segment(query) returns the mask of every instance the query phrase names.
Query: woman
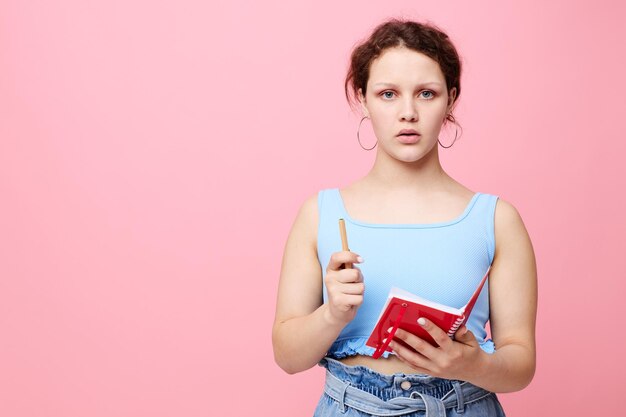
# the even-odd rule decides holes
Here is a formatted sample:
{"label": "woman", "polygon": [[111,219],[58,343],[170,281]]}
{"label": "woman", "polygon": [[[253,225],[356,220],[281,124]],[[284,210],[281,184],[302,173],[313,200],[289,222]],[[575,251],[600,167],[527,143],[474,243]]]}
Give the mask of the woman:
{"label": "woman", "polygon": [[[536,265],[531,242],[517,210],[509,203],[490,194],[476,193],[456,181],[441,168],[438,148],[452,146],[438,139],[443,126],[456,122],[452,113],[460,95],[460,59],[448,36],[432,25],[393,19],[378,26],[369,38],[353,51],[346,83],[346,97],[357,97],[364,119],[369,117],[377,139],[375,163],[367,175],[343,189],[325,189],[303,202],[285,246],[272,339],[276,362],[288,373],[300,372],[319,364],[326,368],[326,385],[314,415],[489,416],[505,415],[495,393],[521,390],[531,382],[535,368]],[[490,266],[489,278],[467,322],[452,338],[428,320],[419,320],[439,346],[434,346],[404,330],[398,330],[390,346],[394,352],[379,359],[371,358],[374,350],[365,344],[383,306],[390,287],[394,285],[429,299],[458,308],[465,304]],[[351,251],[342,251],[337,219],[344,218]],[[488,339],[485,327],[489,319],[492,339]],[[344,268],[347,263],[357,264],[352,268]]]}

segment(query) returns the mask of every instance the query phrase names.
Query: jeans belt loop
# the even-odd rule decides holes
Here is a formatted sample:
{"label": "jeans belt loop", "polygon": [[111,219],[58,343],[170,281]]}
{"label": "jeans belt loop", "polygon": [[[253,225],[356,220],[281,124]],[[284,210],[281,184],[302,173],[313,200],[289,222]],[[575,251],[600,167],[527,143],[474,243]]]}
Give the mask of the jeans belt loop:
{"label": "jeans belt loop", "polygon": [[456,409],[457,413],[461,414],[464,413],[465,409],[465,404],[463,391],[461,385],[458,381],[452,381],[452,383],[457,399],[457,405]]}
{"label": "jeans belt loop", "polygon": [[346,392],[349,386],[349,384],[342,381],[344,385],[343,385],[340,396],[340,410],[342,414],[346,413],[347,409],[345,405],[345,400]]}
{"label": "jeans belt loop", "polygon": [[410,394],[412,398],[414,394],[418,396],[424,401],[426,410],[425,417],[446,417],[445,405],[440,399],[433,397],[429,395],[415,391]]}

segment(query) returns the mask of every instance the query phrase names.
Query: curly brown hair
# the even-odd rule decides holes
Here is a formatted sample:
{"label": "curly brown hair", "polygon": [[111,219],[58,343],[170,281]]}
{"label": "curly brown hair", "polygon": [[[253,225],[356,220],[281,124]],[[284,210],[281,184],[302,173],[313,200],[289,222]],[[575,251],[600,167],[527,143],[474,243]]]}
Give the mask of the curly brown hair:
{"label": "curly brown hair", "polygon": [[[382,54],[385,49],[396,47],[405,47],[426,55],[438,63],[444,75],[448,92],[456,86],[456,97],[454,101],[458,100],[461,90],[460,82],[461,70],[461,62],[456,49],[450,40],[448,35],[431,23],[421,23],[409,20],[392,18],[377,26],[368,39],[355,47],[351,54],[350,65],[345,81],[345,94],[350,106],[358,104],[358,92],[360,88],[365,97],[371,63]],[[457,123],[451,112],[445,119],[450,122]]]}

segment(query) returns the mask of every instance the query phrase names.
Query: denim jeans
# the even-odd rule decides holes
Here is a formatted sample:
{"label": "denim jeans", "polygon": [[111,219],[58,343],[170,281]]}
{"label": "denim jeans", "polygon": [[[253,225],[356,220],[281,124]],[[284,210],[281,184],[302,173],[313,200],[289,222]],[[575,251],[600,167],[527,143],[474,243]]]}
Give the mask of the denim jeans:
{"label": "denim jeans", "polygon": [[457,416],[462,417],[505,417],[504,412],[495,394],[467,382],[438,378],[426,375],[397,373],[393,375],[380,374],[364,366],[348,366],[334,359],[327,357],[320,361],[320,365],[326,368],[326,380],[324,391],[315,411],[314,417],[338,416],[344,417],[363,416],[445,417]]}

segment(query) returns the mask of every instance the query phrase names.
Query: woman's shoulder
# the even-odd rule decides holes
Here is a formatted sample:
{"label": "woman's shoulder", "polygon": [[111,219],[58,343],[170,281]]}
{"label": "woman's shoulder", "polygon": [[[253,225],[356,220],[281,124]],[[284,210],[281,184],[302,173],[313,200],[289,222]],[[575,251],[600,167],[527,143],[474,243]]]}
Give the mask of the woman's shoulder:
{"label": "woman's shoulder", "polygon": [[522,218],[516,207],[510,202],[500,197],[499,196],[496,205],[494,217],[495,237],[497,247],[510,246],[514,247],[525,241],[529,241],[529,236]]}
{"label": "woman's shoulder", "polygon": [[495,220],[496,224],[500,223],[504,226],[510,225],[518,222],[522,222],[521,216],[519,212],[515,206],[510,202],[498,196],[497,199],[495,214]]}
{"label": "woman's shoulder", "polygon": [[318,213],[318,202],[320,194],[323,190],[307,195],[300,204],[299,211],[299,215],[307,219],[312,220],[316,220]]}
{"label": "woman's shoulder", "polygon": [[512,203],[498,195],[488,192],[479,191],[474,194],[488,197],[495,203],[494,220],[496,227],[500,226],[500,229],[507,229],[516,224],[522,222],[521,216],[518,210]]}
{"label": "woman's shoulder", "polygon": [[318,204],[319,197],[323,190],[320,190],[316,192],[308,195],[301,201],[299,208],[292,226],[292,234],[296,235],[301,242],[306,242],[309,244],[315,244],[317,240],[317,227],[319,219]]}
{"label": "woman's shoulder", "polygon": [[323,187],[314,192],[307,195],[300,204],[298,213],[298,217],[301,217],[309,222],[317,225],[319,213],[319,205],[326,195],[327,199],[329,194],[340,190],[339,187]]}

